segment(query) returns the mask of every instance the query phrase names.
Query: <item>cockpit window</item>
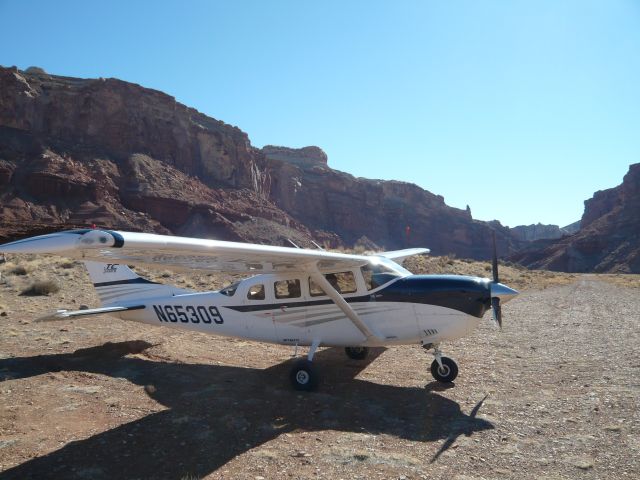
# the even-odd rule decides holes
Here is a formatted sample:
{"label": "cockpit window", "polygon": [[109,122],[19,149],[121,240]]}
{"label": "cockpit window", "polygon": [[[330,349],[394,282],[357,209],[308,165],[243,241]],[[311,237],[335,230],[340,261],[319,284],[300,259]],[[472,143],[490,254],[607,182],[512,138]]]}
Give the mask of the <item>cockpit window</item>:
{"label": "cockpit window", "polygon": [[398,277],[403,276],[398,272],[383,264],[368,264],[360,268],[361,269],[367,290],[372,290],[389,282]]}
{"label": "cockpit window", "polygon": [[[344,272],[332,273],[323,275],[340,294],[353,293],[357,291],[357,286],[353,272],[349,271]],[[326,295],[326,293],[309,277],[309,288],[311,296],[317,296]]]}
{"label": "cockpit window", "polygon": [[276,281],[274,284],[274,289],[276,299],[289,298],[297,298],[301,296],[301,290],[300,281],[297,279],[293,279],[289,280]]}
{"label": "cockpit window", "polygon": [[265,289],[264,285],[260,284],[256,285],[254,285],[250,287],[248,292],[247,297],[250,300],[264,300],[265,298]]}
{"label": "cockpit window", "polygon": [[240,283],[241,282],[235,282],[219,291],[221,292],[220,293],[227,296],[232,297],[235,293]]}

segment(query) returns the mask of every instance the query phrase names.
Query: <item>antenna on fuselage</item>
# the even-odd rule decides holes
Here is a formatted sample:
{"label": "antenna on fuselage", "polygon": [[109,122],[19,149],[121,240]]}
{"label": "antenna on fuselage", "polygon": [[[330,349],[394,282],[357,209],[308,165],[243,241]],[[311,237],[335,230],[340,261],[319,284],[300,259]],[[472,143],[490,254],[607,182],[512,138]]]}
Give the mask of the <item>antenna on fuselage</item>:
{"label": "antenna on fuselage", "polygon": [[322,251],[326,250],[323,248],[314,241],[312,240],[311,239],[311,243],[320,250]]}

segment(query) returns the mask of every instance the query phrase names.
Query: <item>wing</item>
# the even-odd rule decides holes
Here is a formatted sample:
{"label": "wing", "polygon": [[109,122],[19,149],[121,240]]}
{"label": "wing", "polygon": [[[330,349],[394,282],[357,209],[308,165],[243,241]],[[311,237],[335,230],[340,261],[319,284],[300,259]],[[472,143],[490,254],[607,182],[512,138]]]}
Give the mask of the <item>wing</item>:
{"label": "wing", "polygon": [[429,253],[431,250],[424,248],[411,248],[407,249],[392,251],[382,252],[376,255],[378,255],[388,259],[393,260],[401,264],[405,259],[411,256]]}
{"label": "wing", "polygon": [[[313,270],[330,271],[359,267],[371,263],[385,263],[400,268],[390,259],[407,257],[399,252],[389,252],[379,255],[356,255],[314,250],[172,236],[105,230],[72,230],[25,239],[0,246],[0,253],[46,253],[106,263],[124,263],[158,269],[170,267],[175,269],[248,273],[296,272]],[[409,254],[424,253],[427,249],[411,249]]]}

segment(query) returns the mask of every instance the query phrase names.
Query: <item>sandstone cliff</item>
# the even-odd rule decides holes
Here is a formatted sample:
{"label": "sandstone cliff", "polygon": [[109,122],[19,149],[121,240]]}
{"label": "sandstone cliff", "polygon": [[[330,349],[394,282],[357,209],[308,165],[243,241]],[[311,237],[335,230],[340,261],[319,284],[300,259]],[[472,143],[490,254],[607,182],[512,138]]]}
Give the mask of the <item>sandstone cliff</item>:
{"label": "sandstone cliff", "polygon": [[581,221],[580,230],[575,234],[553,242],[537,242],[510,258],[529,267],[571,272],[607,272],[640,273],[640,164],[633,164],[629,169],[621,185],[607,190],[596,192],[592,198],[585,201],[585,210]]}
{"label": "sandstone cliff", "polygon": [[301,149],[268,146],[263,149],[266,158],[272,161],[268,168],[271,180],[271,198],[281,208],[312,229],[334,231],[349,245],[356,243],[363,235],[377,244],[389,248],[402,248],[408,246],[427,246],[437,255],[451,253],[470,258],[490,258],[492,250],[492,229],[497,232],[499,250],[504,253],[515,250],[518,243],[499,222],[488,223],[473,220],[468,211],[447,206],[443,197],[426,191],[411,183],[357,178],[352,175],[328,168],[325,153],[316,147],[308,147]]}
{"label": "sandstone cliff", "polygon": [[246,134],[239,129],[206,116],[179,103],[169,95],[116,79],[80,79],[50,75],[37,69],[26,72],[0,66],[0,230],[5,238],[37,231],[92,224],[112,227],[219,238],[285,244],[287,237],[304,246],[313,240],[333,246],[351,245],[363,236],[383,247],[428,246],[437,254],[453,253],[465,257],[488,258],[491,251],[491,231],[496,229],[501,253],[513,252],[519,243],[497,222],[490,224],[473,220],[469,212],[447,206],[442,198],[409,183],[361,179],[329,168],[325,153],[315,146],[298,149],[269,146],[259,149],[252,147]]}

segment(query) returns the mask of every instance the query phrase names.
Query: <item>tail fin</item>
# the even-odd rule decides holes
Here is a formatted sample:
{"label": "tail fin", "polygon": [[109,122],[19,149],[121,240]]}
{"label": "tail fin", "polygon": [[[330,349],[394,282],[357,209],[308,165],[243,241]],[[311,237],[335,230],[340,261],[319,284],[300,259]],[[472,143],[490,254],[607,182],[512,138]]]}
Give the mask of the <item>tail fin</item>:
{"label": "tail fin", "polygon": [[120,304],[123,301],[136,301],[141,299],[167,295],[172,295],[189,292],[189,290],[180,289],[175,287],[154,282],[141,277],[124,264],[108,264],[86,261],[84,263],[103,306],[108,305]]}

